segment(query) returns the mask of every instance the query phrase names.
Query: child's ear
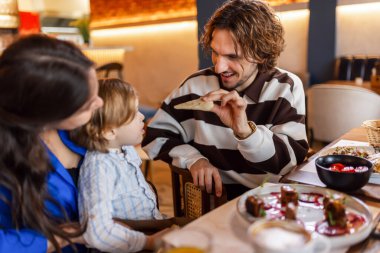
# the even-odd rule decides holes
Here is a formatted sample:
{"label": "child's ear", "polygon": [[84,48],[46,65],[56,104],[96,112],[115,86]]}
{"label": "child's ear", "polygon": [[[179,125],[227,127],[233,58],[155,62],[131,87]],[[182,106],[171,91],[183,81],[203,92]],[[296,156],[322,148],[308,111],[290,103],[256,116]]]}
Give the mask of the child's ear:
{"label": "child's ear", "polygon": [[116,137],[116,133],[115,129],[111,129],[103,131],[102,136],[103,134],[103,137],[109,141],[114,140]]}

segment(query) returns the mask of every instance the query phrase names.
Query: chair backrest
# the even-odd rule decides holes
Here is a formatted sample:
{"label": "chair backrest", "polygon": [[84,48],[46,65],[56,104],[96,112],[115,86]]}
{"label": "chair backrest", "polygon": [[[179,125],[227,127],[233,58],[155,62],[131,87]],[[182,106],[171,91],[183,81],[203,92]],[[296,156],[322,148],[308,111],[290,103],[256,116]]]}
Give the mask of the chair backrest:
{"label": "chair backrest", "polygon": [[366,58],[362,57],[361,58],[357,57],[356,59],[356,57],[352,59],[352,63],[351,78],[350,80],[355,80],[356,78],[360,78],[364,79],[366,63]]}
{"label": "chair backrest", "polygon": [[104,71],[104,75],[101,77],[105,77],[105,78],[109,77],[111,72],[114,71],[116,72],[118,78],[123,80],[122,72],[123,68],[123,66],[121,63],[115,62],[111,62],[100,66],[96,68],[96,72],[99,73],[103,73]]}
{"label": "chair backrest", "polygon": [[335,64],[334,75],[333,80],[355,80],[356,77],[360,77],[365,81],[370,81],[372,73],[372,69],[375,67],[376,63],[380,61],[380,56],[373,56],[357,55],[352,56],[343,56],[336,59]]}
{"label": "chair backrest", "polygon": [[308,127],[312,134],[312,139],[326,142],[330,142],[336,139],[352,128],[360,126],[363,121],[370,119],[380,119],[380,96],[376,93],[364,88],[347,85],[327,84],[320,84],[318,85],[313,85],[307,92],[307,101]]}
{"label": "chair backrest", "polygon": [[375,58],[373,57],[371,58],[372,57],[368,58],[366,64],[365,68],[364,79],[365,81],[369,81],[371,77],[372,73],[372,70],[375,66],[377,62],[380,62],[380,58]]}
{"label": "chair backrest", "polygon": [[335,70],[334,79],[339,80],[350,80],[352,71],[352,58],[350,57],[340,57],[338,60],[337,58]]}
{"label": "chair backrest", "polygon": [[223,204],[227,202],[227,196],[225,190],[223,186],[223,191],[222,196],[218,198],[212,193],[210,194],[203,190],[193,184],[193,180],[190,172],[186,169],[182,169],[171,165],[170,167],[172,176],[173,203],[174,211],[174,216],[179,217],[183,216],[190,218],[197,218],[206,213]]}

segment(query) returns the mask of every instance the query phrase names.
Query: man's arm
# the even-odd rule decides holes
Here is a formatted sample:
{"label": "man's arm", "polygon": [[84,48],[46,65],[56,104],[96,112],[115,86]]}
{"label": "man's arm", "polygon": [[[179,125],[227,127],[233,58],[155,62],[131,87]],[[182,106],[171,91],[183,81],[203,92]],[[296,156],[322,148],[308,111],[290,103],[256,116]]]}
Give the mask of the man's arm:
{"label": "man's arm", "polygon": [[160,109],[151,123],[148,127],[146,135],[143,142],[143,149],[146,151],[150,158],[159,159],[178,167],[183,168],[188,168],[192,175],[194,184],[202,188],[206,189],[208,193],[212,193],[212,182],[214,179],[216,195],[221,197],[222,191],[222,182],[218,171],[199,151],[189,144],[185,143],[182,136],[186,136],[188,138],[192,138],[191,133],[186,132],[176,120],[170,116],[170,113],[166,112],[165,109]]}
{"label": "man's arm", "polygon": [[163,102],[161,106],[151,121],[147,128],[146,135],[142,143],[143,148],[151,159],[159,159],[180,168],[188,168],[198,160],[205,157],[190,144],[194,141],[194,136],[195,132],[194,128],[197,112],[190,110],[176,110],[174,106],[188,101],[196,99],[209,92],[218,88],[219,86],[218,80],[214,73],[210,70],[204,70],[196,73],[186,79],[182,85],[171,93]]}
{"label": "man's arm", "polygon": [[[267,115],[269,122],[264,125],[258,125],[256,133],[249,137],[250,141],[240,141],[238,144],[240,152],[250,163],[254,163],[256,167],[267,172],[283,175],[287,173],[298,164],[302,163],[307,153],[309,147],[308,145],[305,124],[305,97],[301,80],[296,76],[288,72],[283,78],[272,79],[270,83],[272,87],[267,89],[262,95],[262,100],[258,101],[264,103],[269,102],[273,105]],[[261,145],[256,145],[261,142]]]}
{"label": "man's arm", "polygon": [[196,118],[193,111],[189,110],[185,111],[173,109],[175,105],[198,98],[210,91],[218,88],[219,84],[217,78],[213,72],[207,70],[197,73],[189,78],[177,89],[169,96],[165,100],[148,126],[146,135],[142,143],[143,148],[151,159],[159,159],[180,168],[188,168],[193,175],[194,184],[206,189],[209,192],[211,192],[212,180],[211,175],[216,183],[216,192],[221,194],[221,181],[218,170],[195,148],[191,144],[194,140],[194,121]]}
{"label": "man's arm", "polygon": [[[291,90],[290,85],[282,83],[278,85],[279,81],[274,81],[273,85],[282,88],[276,92],[281,95],[276,97],[276,93],[264,94],[270,100],[268,104],[272,104],[270,111],[266,111],[265,117],[270,121],[252,127],[247,123],[254,118],[251,114],[258,114],[251,109],[258,104],[249,104],[235,91],[228,92],[224,90],[213,91],[202,98],[207,101],[212,101],[221,100],[220,106],[215,105],[212,110],[221,120],[224,124],[232,129],[237,140],[238,145],[238,149],[250,167],[271,173],[283,175],[293,168],[298,163],[302,162],[307,152],[308,148],[305,126],[305,104],[302,84],[298,78],[294,77],[294,84]],[[258,102],[263,104],[267,101],[260,101]]]}

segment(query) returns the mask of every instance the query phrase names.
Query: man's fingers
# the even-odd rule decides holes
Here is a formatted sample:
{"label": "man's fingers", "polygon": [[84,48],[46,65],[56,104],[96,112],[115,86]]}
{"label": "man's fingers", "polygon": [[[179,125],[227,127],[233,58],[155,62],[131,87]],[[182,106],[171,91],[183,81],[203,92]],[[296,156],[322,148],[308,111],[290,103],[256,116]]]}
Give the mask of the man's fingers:
{"label": "man's fingers", "polygon": [[198,185],[203,191],[205,188],[205,179],[204,181],[205,174],[204,169],[202,169],[198,171]]}
{"label": "man's fingers", "polygon": [[213,184],[212,180],[213,176],[212,175],[212,171],[208,170],[210,171],[206,172],[205,177],[205,181],[206,189],[207,193],[212,193],[212,184]]}
{"label": "man's fingers", "polygon": [[208,101],[214,101],[221,100],[222,96],[228,93],[228,91],[222,89],[218,89],[220,90],[213,91],[209,93],[202,97],[203,100]]}
{"label": "man's fingers", "polygon": [[230,102],[234,102],[233,104],[236,106],[240,106],[244,105],[244,101],[236,91],[232,91],[227,94],[224,95],[221,100],[222,100],[222,103],[221,103],[223,106]]}
{"label": "man's fingers", "polygon": [[197,186],[198,186],[198,171],[196,170],[190,170],[193,180],[194,185]]}
{"label": "man's fingers", "polygon": [[222,180],[219,173],[217,169],[215,169],[212,174],[214,179],[215,187],[215,193],[217,197],[221,197],[222,193]]}
{"label": "man's fingers", "polygon": [[215,190],[216,196],[220,197],[222,194],[222,182],[218,169],[211,165],[208,161],[204,159],[200,159],[191,166],[190,171],[193,178],[193,181],[194,185],[199,186],[203,191],[205,188],[208,193],[212,193],[214,181],[215,183]]}

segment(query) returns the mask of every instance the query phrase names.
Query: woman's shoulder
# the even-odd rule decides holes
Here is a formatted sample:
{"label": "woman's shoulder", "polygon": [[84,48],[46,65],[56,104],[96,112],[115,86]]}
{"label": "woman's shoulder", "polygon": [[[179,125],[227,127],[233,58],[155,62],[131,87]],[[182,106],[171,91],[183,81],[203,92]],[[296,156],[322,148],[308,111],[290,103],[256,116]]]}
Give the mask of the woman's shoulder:
{"label": "woman's shoulder", "polygon": [[58,130],[58,134],[62,142],[70,149],[74,152],[82,156],[84,156],[86,153],[86,148],[80,146],[73,142],[70,137],[69,131],[65,130]]}

